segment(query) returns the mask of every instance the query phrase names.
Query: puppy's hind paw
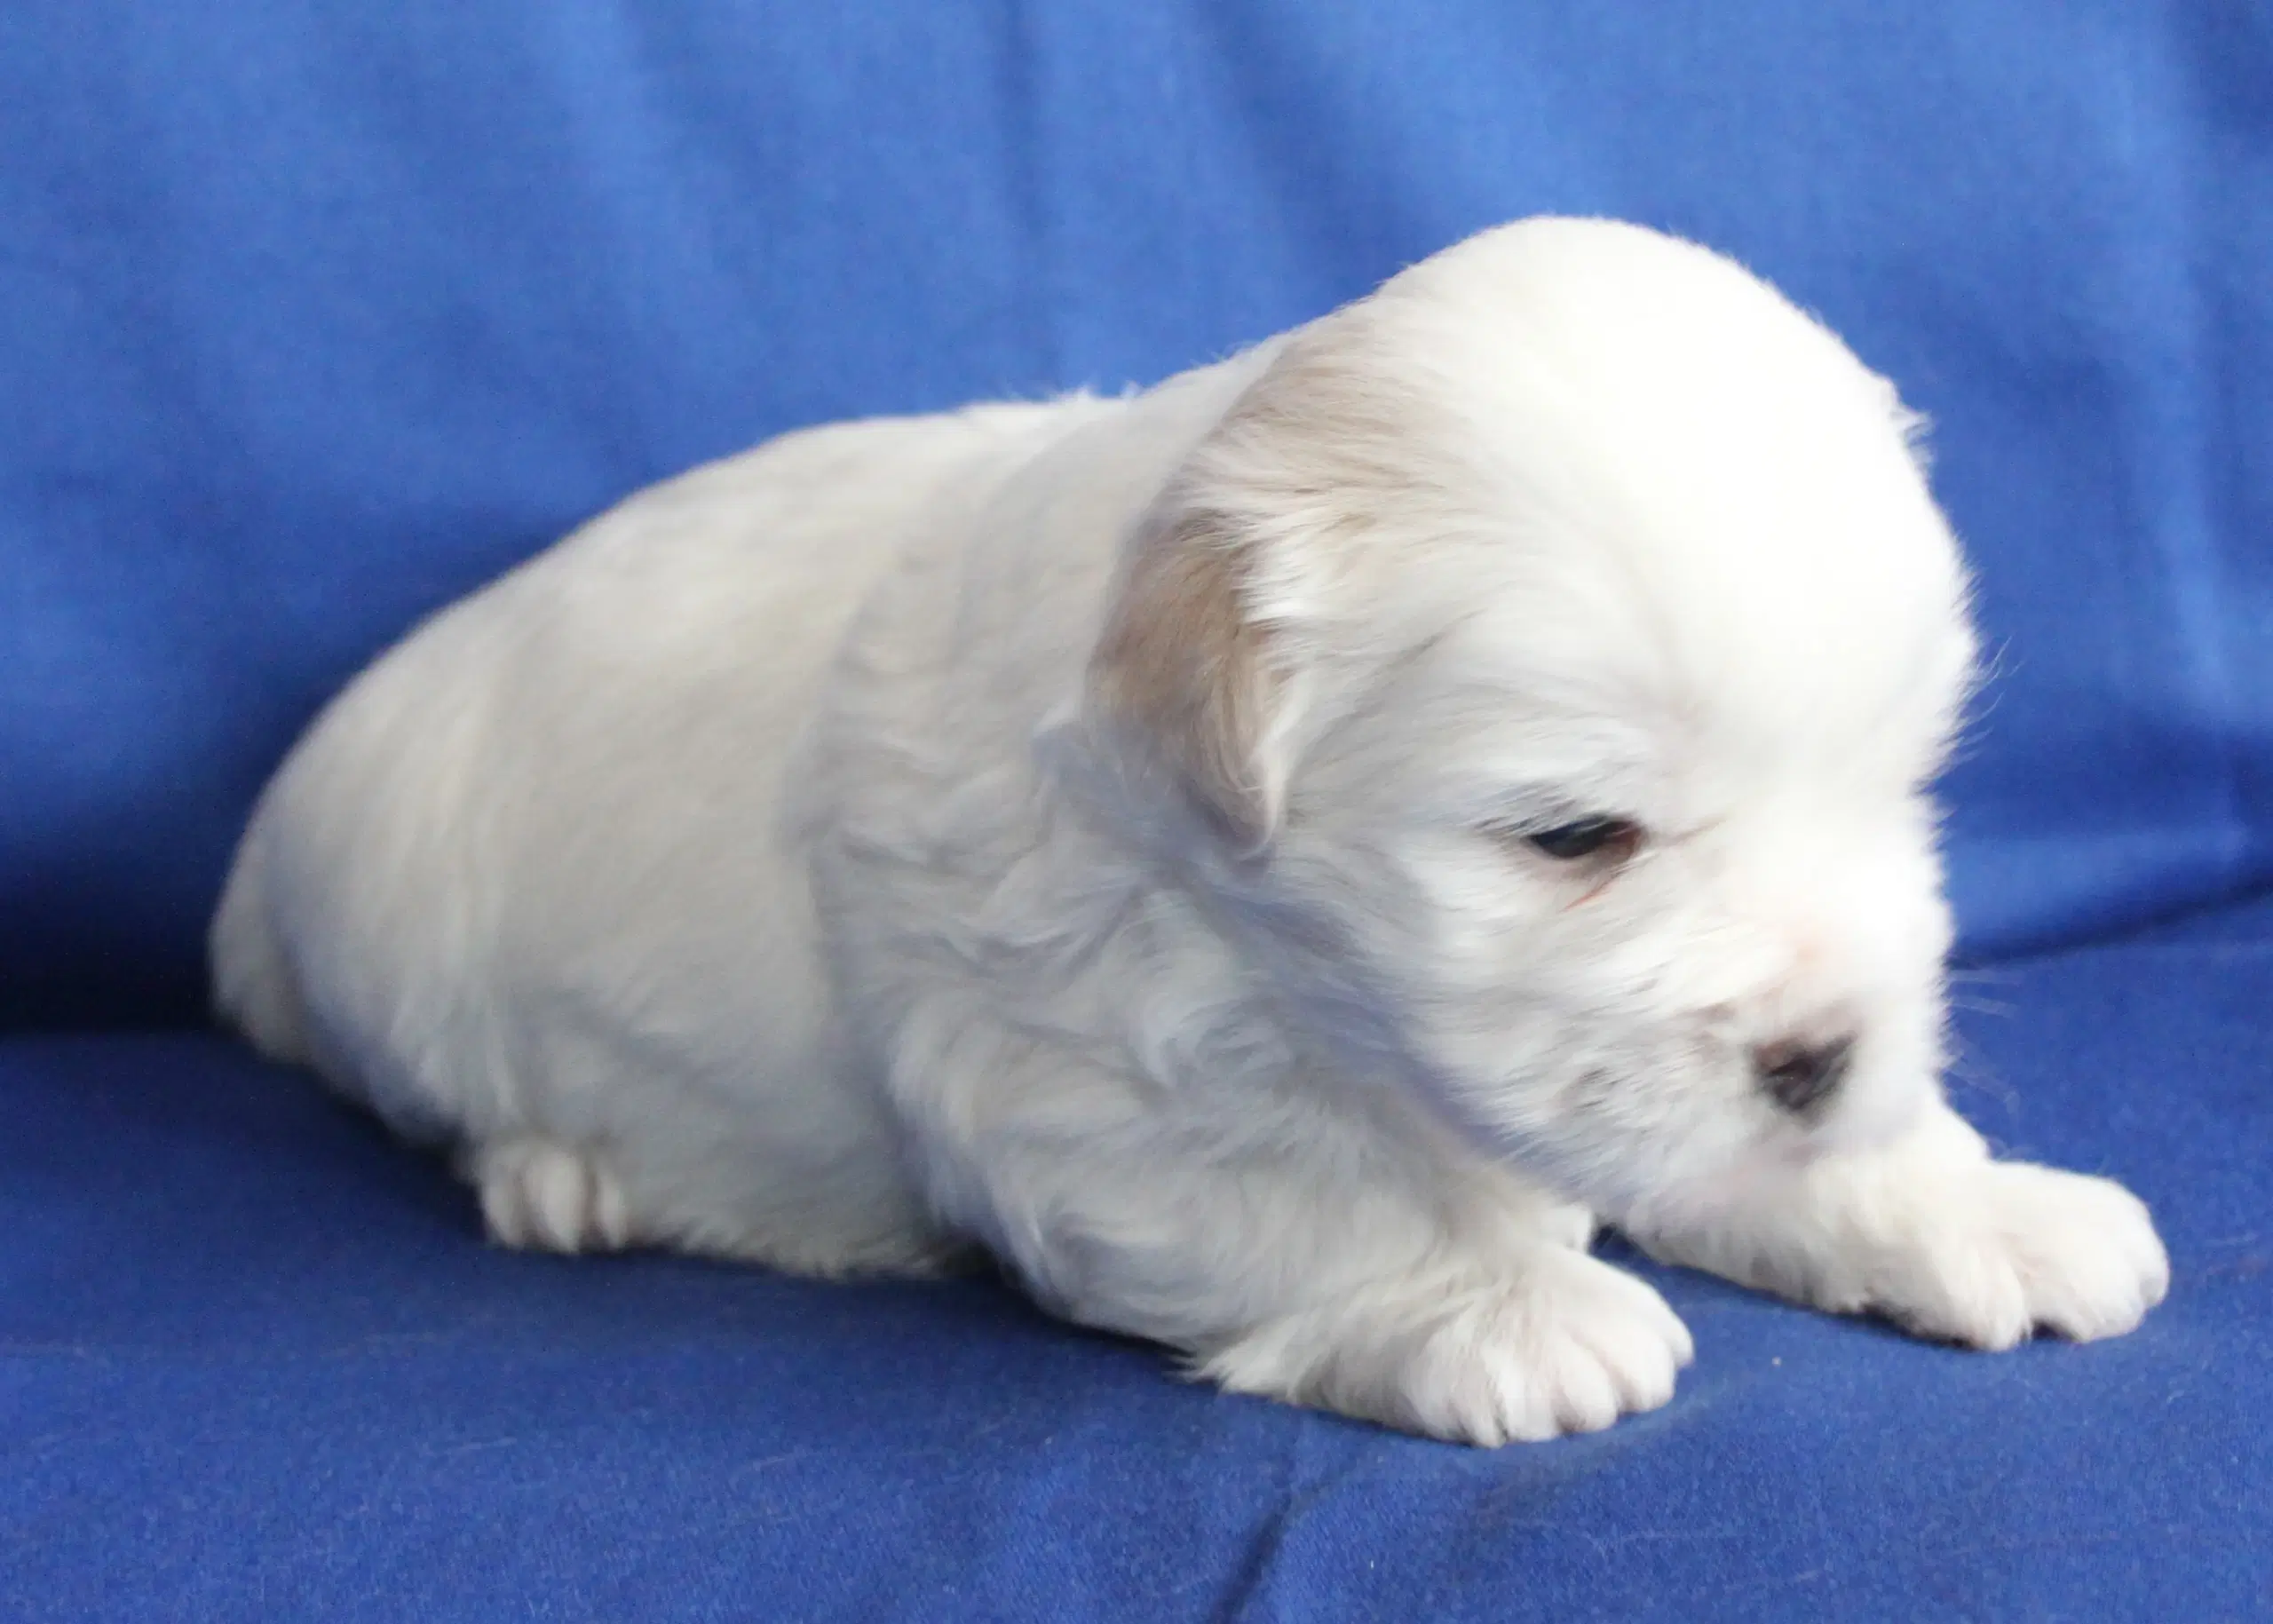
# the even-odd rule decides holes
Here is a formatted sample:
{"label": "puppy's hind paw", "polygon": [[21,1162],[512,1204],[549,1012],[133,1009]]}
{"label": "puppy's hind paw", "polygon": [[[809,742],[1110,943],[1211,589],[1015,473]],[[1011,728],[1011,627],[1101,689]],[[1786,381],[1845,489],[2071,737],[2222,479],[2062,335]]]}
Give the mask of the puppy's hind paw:
{"label": "puppy's hind paw", "polygon": [[550,1250],[566,1254],[621,1249],[632,1242],[632,1227],[624,1192],[612,1170],[593,1153],[543,1138],[523,1137],[483,1147],[474,1160],[474,1176],[488,1232],[498,1244],[518,1248]]}
{"label": "puppy's hind paw", "polygon": [[1655,1409],[1672,1398],[1678,1371],[1693,1357],[1691,1334],[1651,1287],[1579,1251],[1550,1245],[1528,1255],[1506,1278],[1453,1283],[1399,1282],[1322,1311],[1266,1325],[1208,1357],[1201,1371],[1229,1388],[1328,1408],[1432,1437],[1486,1446],[1607,1428],[1621,1415]]}

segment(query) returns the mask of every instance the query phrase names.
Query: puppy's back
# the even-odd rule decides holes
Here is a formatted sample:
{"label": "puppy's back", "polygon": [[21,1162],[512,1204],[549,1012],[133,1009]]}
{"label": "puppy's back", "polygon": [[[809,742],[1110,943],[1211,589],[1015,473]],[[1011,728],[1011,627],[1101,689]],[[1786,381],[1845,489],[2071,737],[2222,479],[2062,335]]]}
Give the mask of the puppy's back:
{"label": "puppy's back", "polygon": [[810,1073],[824,1059],[828,1005],[804,877],[783,820],[796,752],[845,627],[876,576],[955,487],[1019,457],[1060,408],[1040,404],[836,425],[793,434],[642,492],[487,588],[436,614],[365,671],[320,716],[265,791],[239,852],[210,935],[216,1000],[221,1015],[275,1058],[309,1065],[414,1137],[487,1137],[543,1109],[567,1061],[537,1026],[568,1022],[650,1038],[680,1061]]}

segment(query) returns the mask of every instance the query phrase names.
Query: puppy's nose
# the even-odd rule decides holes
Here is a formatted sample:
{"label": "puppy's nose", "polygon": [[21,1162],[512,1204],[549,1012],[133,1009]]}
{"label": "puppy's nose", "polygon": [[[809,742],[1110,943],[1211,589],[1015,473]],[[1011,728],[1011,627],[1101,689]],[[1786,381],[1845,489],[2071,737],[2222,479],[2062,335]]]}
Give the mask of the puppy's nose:
{"label": "puppy's nose", "polygon": [[1851,1066],[1854,1041],[1849,1035],[1818,1043],[1787,1042],[1762,1045],[1754,1051],[1753,1061],[1757,1084],[1778,1105],[1794,1114],[1803,1113],[1836,1091]]}

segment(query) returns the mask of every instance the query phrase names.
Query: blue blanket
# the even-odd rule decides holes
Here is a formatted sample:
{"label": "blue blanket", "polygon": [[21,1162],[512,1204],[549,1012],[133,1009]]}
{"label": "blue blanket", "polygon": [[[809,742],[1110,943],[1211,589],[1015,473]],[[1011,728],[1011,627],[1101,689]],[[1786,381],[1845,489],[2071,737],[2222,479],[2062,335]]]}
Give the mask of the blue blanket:
{"label": "blue blanket", "polygon": [[1699,1356],[1670,1406],[1592,1436],[1477,1453],[1173,1381],[1156,1351],[1066,1330],[993,1283],[826,1285],[661,1257],[562,1261],[486,1248],[471,1195],[346,1108],[211,1036],[16,1039],[0,1055],[0,1616],[38,1620],[2237,1620],[2273,1614],[2272,1103],[2263,1073],[2273,961],[2263,915],[2215,939],[2124,945],[2000,968],[1963,1020],[1965,1103],[2004,1146],[2121,1176],[2156,1207],[2177,1269],[2172,1298],[2127,1339],[1981,1356],[1778,1304],[1703,1276],[1639,1264],[1693,1328]]}
{"label": "blue blanket", "polygon": [[[2180,0],[1673,3],[799,0],[13,0],[0,11],[0,1615],[32,1617],[1035,1617],[2237,1616],[2273,1611],[2267,1247],[2273,1206],[2273,12]],[[991,1286],[830,1288],[651,1258],[567,1264],[491,1254],[443,1175],[291,1078],[202,1035],[202,927],[252,794],[318,704],[405,628],[638,485],[800,423],[1159,377],[1318,313],[1480,226],[1545,210],[1633,217],[1728,249],[1822,314],[1936,421],[1936,487],[1972,552],[1993,671],[1949,788],[1952,881],[1976,981],[1960,1095],[2001,1140],[2128,1179],[2159,1208],[2179,1274],[2172,1302],[2126,1342],[1971,1359],[1659,1272],[1700,1349],[1675,1406],[1596,1438],[1477,1455],[1167,1383],[1155,1354],[1057,1328]],[[2214,922],[2100,949],[2078,946],[2216,904]]]}

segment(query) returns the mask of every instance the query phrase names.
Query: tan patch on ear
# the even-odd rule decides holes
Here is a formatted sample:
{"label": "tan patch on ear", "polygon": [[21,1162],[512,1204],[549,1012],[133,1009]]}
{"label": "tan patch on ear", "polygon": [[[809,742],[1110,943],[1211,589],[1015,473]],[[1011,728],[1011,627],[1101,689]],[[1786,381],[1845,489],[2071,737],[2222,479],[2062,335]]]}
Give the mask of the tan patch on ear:
{"label": "tan patch on ear", "polygon": [[1271,696],[1262,630],[1250,621],[1242,598],[1239,548],[1216,515],[1188,511],[1143,540],[1091,664],[1092,695],[1107,715],[1139,733],[1204,808],[1244,843],[1258,846],[1268,838],[1274,818],[1270,788],[1263,780],[1260,753]]}

